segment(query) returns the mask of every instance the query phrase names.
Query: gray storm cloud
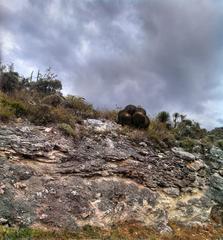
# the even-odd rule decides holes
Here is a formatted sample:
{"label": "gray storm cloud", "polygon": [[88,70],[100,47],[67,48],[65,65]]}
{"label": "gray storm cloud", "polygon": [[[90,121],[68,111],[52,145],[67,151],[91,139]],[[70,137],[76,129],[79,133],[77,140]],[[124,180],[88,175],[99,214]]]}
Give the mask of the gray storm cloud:
{"label": "gray storm cloud", "polygon": [[[171,111],[183,111],[194,116],[208,116],[213,109],[209,109],[208,106],[213,106],[215,101],[215,90],[221,85],[220,70],[222,50],[221,42],[223,35],[221,28],[223,17],[222,7],[219,1],[207,0],[112,0],[86,0],[82,1],[62,0],[35,0],[8,1],[2,0],[0,12],[1,32],[4,36],[2,45],[3,59],[7,61],[19,60],[18,65],[46,68],[50,66],[57,72],[64,84],[64,91],[83,96],[99,107],[108,107],[123,106],[130,103],[145,106],[151,114],[164,109]],[[217,110],[220,115],[215,119],[221,119],[223,112]],[[217,105],[223,100],[219,95]]]}

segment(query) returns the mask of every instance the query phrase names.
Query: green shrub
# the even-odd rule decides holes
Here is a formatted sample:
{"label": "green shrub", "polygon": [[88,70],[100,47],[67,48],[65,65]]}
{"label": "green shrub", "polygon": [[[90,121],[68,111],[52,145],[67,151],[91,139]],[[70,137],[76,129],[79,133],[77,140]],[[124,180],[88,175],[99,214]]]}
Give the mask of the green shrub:
{"label": "green shrub", "polygon": [[196,144],[197,142],[195,140],[188,137],[189,138],[186,138],[182,140],[179,142],[179,146],[186,150],[186,151],[191,152],[192,152],[193,148]]}
{"label": "green shrub", "polygon": [[213,143],[212,139],[208,136],[204,136],[200,141],[202,146],[203,146],[204,149],[210,150],[212,148],[213,144]]}
{"label": "green shrub", "polygon": [[56,107],[62,104],[63,100],[62,96],[61,96],[57,94],[51,94],[53,95],[49,95],[43,98],[42,103],[45,104],[50,105]]}
{"label": "green shrub", "polygon": [[76,133],[74,129],[68,124],[64,123],[62,123],[58,125],[58,127],[65,135],[73,137],[76,137]]}
{"label": "green shrub", "polygon": [[127,135],[130,140],[135,142],[138,143],[139,143],[146,140],[148,136],[147,137],[146,131],[140,129],[136,129],[126,126],[123,129],[122,127],[123,131],[121,132],[126,132],[125,134]]}
{"label": "green shrub", "polygon": [[221,149],[223,150],[223,140],[218,140],[217,142],[217,146]]}
{"label": "green shrub", "polygon": [[[188,119],[185,119],[181,122],[186,126],[192,126],[193,124],[192,120]],[[200,128],[200,126],[196,126],[199,128]]]}
{"label": "green shrub", "polygon": [[171,130],[167,129],[166,124],[166,123],[161,122],[156,119],[157,120],[151,120],[150,125],[148,129],[148,136],[152,139],[159,143],[162,142],[163,142],[169,145],[173,145],[175,141],[175,139],[174,135]]}
{"label": "green shrub", "polygon": [[198,123],[187,119],[185,119],[177,125],[177,128],[175,128],[175,135],[178,140],[183,139],[186,137],[197,139],[201,139],[202,138],[207,134],[207,130],[206,129],[202,129]]}
{"label": "green shrub", "polygon": [[223,127],[218,127],[220,128],[216,128],[212,130],[209,132],[208,131],[208,136],[212,137],[213,141],[216,140],[222,140],[223,138]]}
{"label": "green shrub", "polygon": [[69,124],[73,126],[75,123],[75,122],[79,120],[79,118],[74,115],[69,109],[65,109],[65,108],[58,106],[60,107],[52,108],[51,109],[51,113],[54,120],[54,122],[59,123],[65,123]]}
{"label": "green shrub", "polygon": [[44,104],[40,104],[42,105],[30,105],[29,110],[29,120],[33,123],[37,125],[46,125],[46,124],[55,122],[55,120],[52,113],[51,114],[51,110],[49,106]]}
{"label": "green shrub", "polygon": [[14,112],[10,109],[9,108],[4,106],[0,104],[0,121],[5,123],[14,118]]}
{"label": "green shrub", "polygon": [[47,95],[48,94],[53,94],[60,91],[62,89],[62,85],[60,81],[58,80],[53,80],[41,79],[35,82],[32,82],[32,88],[38,91],[39,92],[40,92]]}
{"label": "green shrub", "polygon": [[38,71],[38,73],[36,79],[37,79],[36,81],[32,81],[28,84],[31,89],[35,90],[40,93],[44,95],[54,94],[60,92],[61,89],[62,91],[62,85],[61,81],[57,79],[57,75],[55,73],[51,72],[51,68],[48,68],[44,74],[43,74]]}
{"label": "green shrub", "polygon": [[26,107],[24,103],[20,101],[18,101],[12,98],[12,97],[5,94],[1,92],[0,93],[0,107],[1,121],[5,121],[6,122],[12,118],[15,117],[20,117],[25,116],[27,112]]}
{"label": "green shrub", "polygon": [[17,72],[2,72],[0,76],[0,90],[5,93],[10,94],[12,94],[15,90],[19,88],[20,84],[19,83],[19,76]]}
{"label": "green shrub", "polygon": [[0,101],[2,105],[3,106],[8,107],[13,113],[14,111],[15,116],[17,117],[21,117],[26,115],[27,114],[27,110],[24,103],[20,102],[21,101],[12,100],[8,98],[9,99],[1,99]]}
{"label": "green shrub", "polygon": [[162,123],[166,123],[166,122],[170,121],[170,114],[168,112],[164,111],[163,111],[159,113],[158,112],[157,119],[158,121]]}
{"label": "green shrub", "polygon": [[96,112],[93,107],[93,105],[88,103],[84,98],[70,95],[69,94],[66,98],[65,103],[65,107],[68,108],[72,109],[72,110],[76,116],[77,115],[82,116],[84,118],[94,117],[96,113]]}

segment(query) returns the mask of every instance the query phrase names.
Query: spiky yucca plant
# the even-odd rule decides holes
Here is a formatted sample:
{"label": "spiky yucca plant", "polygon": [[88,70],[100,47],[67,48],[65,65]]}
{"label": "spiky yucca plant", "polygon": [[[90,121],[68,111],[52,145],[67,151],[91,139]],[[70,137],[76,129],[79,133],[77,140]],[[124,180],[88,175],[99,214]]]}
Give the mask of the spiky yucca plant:
{"label": "spiky yucca plant", "polygon": [[157,118],[159,122],[166,123],[170,120],[170,114],[168,112],[164,111],[163,111],[159,113],[158,112]]}

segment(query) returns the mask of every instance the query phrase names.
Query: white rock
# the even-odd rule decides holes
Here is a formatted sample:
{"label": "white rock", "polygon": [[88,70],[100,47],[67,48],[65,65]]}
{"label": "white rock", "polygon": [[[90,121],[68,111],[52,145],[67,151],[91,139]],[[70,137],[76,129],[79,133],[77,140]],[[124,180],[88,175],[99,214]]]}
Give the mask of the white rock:
{"label": "white rock", "polygon": [[178,156],[186,160],[190,160],[192,161],[196,159],[196,157],[192,154],[188,152],[185,151],[181,148],[174,147],[173,149],[172,147],[172,151]]}
{"label": "white rock", "polygon": [[49,216],[47,214],[43,214],[38,218],[41,220],[45,219]]}
{"label": "white rock", "polygon": [[2,182],[0,185],[0,195],[4,194],[5,190],[5,186]]}
{"label": "white rock", "polygon": [[112,140],[108,138],[107,137],[106,142],[107,147],[112,148],[110,149],[114,149],[114,144]]}
{"label": "white rock", "polygon": [[49,133],[50,132],[52,131],[52,127],[48,128],[45,128],[45,132]]}
{"label": "white rock", "polygon": [[78,195],[77,191],[71,191],[71,194],[75,196],[76,195]]}
{"label": "white rock", "polygon": [[8,220],[4,218],[0,218],[0,224],[5,224],[9,221]]}
{"label": "white rock", "polygon": [[145,147],[149,146],[144,142],[140,142],[139,145]]}
{"label": "white rock", "polygon": [[25,184],[21,182],[17,182],[14,184],[15,188],[20,189],[25,189],[27,187],[26,184]]}
{"label": "white rock", "polygon": [[150,169],[152,169],[152,165],[150,164],[148,164],[147,168]]}
{"label": "white rock", "polygon": [[42,198],[43,195],[42,192],[36,192],[36,196]]}
{"label": "white rock", "polygon": [[116,129],[119,128],[118,124],[115,123],[108,120],[89,119],[85,120],[84,119],[84,124],[88,126],[87,127],[93,128],[96,132],[100,132],[111,131]]}

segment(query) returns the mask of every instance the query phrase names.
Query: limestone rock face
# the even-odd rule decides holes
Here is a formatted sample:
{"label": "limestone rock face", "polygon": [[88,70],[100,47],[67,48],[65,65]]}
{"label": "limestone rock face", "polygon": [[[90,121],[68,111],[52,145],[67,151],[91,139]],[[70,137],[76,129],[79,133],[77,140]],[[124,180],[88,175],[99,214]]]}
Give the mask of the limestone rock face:
{"label": "limestone rock face", "polygon": [[146,225],[155,227],[161,232],[167,232],[171,230],[168,224],[170,220],[186,224],[204,224],[210,221],[222,224],[223,178],[221,174],[222,164],[221,155],[218,149],[218,155],[212,152],[207,156],[195,156],[185,152],[181,149],[165,150],[156,149],[153,143],[147,139],[137,142],[120,133],[118,124],[106,121],[88,119],[84,123],[84,128],[92,133],[75,140],[64,136],[56,127],[48,128],[21,124],[12,126],[0,125],[0,224],[24,226],[39,226],[64,228],[72,230],[87,224],[108,227],[115,223],[134,220]]}

